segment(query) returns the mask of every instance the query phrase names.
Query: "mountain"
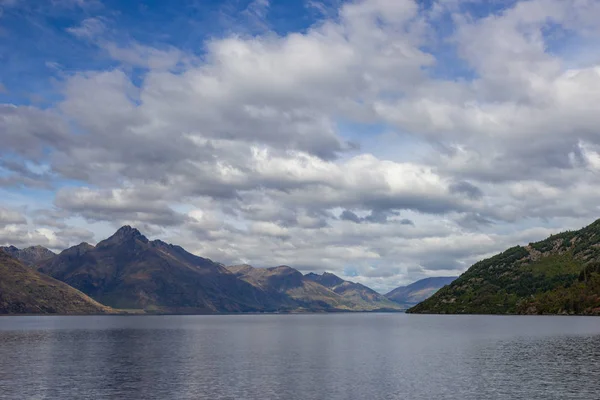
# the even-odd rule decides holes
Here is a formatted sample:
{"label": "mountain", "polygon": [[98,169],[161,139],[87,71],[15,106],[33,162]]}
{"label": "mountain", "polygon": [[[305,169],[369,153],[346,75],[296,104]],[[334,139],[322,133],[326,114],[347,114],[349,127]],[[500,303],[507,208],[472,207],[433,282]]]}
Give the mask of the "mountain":
{"label": "mountain", "polygon": [[385,295],[386,298],[399,304],[408,305],[415,305],[425,300],[431,296],[444,286],[449,284],[458,277],[431,277],[429,278],[422,279],[408,285],[399,287],[391,291]]}
{"label": "mountain", "polygon": [[21,314],[25,313],[42,314],[56,313],[61,314],[99,314],[114,312],[110,308],[98,303],[79,291],[62,282],[40,273],[22,263],[0,249],[0,314]]}
{"label": "mountain", "polygon": [[10,246],[4,247],[0,246],[0,250],[2,250],[6,253],[22,262],[22,263],[26,265],[31,266],[40,262],[53,257],[57,254],[42,246],[37,246],[33,246],[22,249],[18,249],[18,248],[14,246]]}
{"label": "mountain", "polygon": [[404,308],[382,295],[362,284],[346,281],[331,273],[325,272],[321,275],[310,273],[305,275],[305,277],[328,288],[345,299],[353,303],[358,307],[365,310],[400,310]]}
{"label": "mountain", "polygon": [[354,309],[356,305],[322,285],[304,277],[299,271],[288,266],[281,266],[269,268],[257,268],[247,265],[228,266],[229,271],[239,278],[268,293],[272,296],[277,296],[280,304],[279,310],[300,311],[349,311]]}
{"label": "mountain", "polygon": [[100,242],[95,246],[85,243],[72,247],[49,259],[38,264],[39,270],[80,290],[101,303],[120,309],[143,309],[150,312],[187,313],[243,312],[276,310],[277,301],[263,291],[243,280],[239,279],[221,265],[210,260],[196,256],[175,245],[168,244],[159,240],[150,241],[136,229],[129,226],[124,226],[108,239]]}
{"label": "mountain", "polygon": [[536,314],[573,314],[600,315],[600,219],[579,231],[569,231],[554,235],[545,240],[524,246],[513,247],[500,254],[475,264],[457,279],[428,299],[407,311],[417,313]]}

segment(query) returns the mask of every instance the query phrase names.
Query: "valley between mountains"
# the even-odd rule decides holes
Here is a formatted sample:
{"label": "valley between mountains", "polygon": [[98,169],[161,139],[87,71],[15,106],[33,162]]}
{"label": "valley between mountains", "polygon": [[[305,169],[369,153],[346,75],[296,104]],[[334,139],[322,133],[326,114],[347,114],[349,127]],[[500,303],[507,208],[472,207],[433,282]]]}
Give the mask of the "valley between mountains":
{"label": "valley between mountains", "polygon": [[150,241],[135,228],[124,226],[113,235],[94,246],[84,242],[56,254],[40,246],[21,249],[11,246],[0,248],[0,314],[19,314],[23,313],[46,314],[158,313],[193,314],[260,312],[344,312],[402,311],[416,303],[420,296],[432,294],[448,281],[435,278],[414,287],[399,288],[387,295],[380,294],[362,284],[346,281],[330,273],[304,275],[292,267],[255,268],[249,265],[226,266],[192,254],[180,247],[157,240]]}

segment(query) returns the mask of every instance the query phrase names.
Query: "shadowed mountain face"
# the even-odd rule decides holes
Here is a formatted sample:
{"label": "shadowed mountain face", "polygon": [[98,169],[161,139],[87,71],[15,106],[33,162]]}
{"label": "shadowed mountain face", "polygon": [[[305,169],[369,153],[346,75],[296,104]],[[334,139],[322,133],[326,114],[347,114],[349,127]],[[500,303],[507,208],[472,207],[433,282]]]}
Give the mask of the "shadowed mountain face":
{"label": "shadowed mountain face", "polygon": [[406,286],[399,287],[386,294],[385,297],[399,304],[414,305],[425,300],[435,294],[438,290],[454,281],[458,277],[433,277],[420,280]]}
{"label": "shadowed mountain face", "polygon": [[104,304],[123,309],[144,309],[148,311],[186,313],[238,312],[274,310],[277,306],[275,300],[263,291],[244,281],[239,279],[219,264],[186,252],[183,248],[165,243],[159,240],[150,241],[137,230],[125,225],[112,236],[94,246],[84,243],[65,250],[55,257],[39,264],[39,270],[78,289]]}
{"label": "shadowed mountain face", "polygon": [[150,241],[136,229],[125,225],[113,235],[94,246],[86,243],[71,247],[56,255],[41,247],[35,247],[22,250],[11,247],[6,250],[26,258],[38,271],[32,269],[32,273],[42,276],[40,272],[71,286],[74,293],[82,292],[99,302],[115,309],[173,313],[260,312],[339,311],[398,311],[402,308],[364,285],[345,281],[335,275],[326,273],[322,275],[310,274],[306,276],[291,267],[255,268],[248,265],[225,267],[208,259],[196,256],[179,247],[158,240]]}
{"label": "shadowed mountain face", "polygon": [[350,301],[360,307],[366,310],[382,310],[384,309],[397,310],[404,309],[400,305],[388,299],[384,296],[361,284],[343,280],[334,274],[326,272],[321,275],[313,273],[308,273],[305,277],[328,288],[345,299]]}
{"label": "shadowed mountain face", "polygon": [[50,259],[56,255],[55,253],[44,247],[39,245],[37,246],[33,246],[22,249],[18,249],[18,248],[14,246],[0,247],[0,249],[12,257],[17,259],[24,264],[30,266],[34,265],[44,260]]}
{"label": "shadowed mountain face", "polygon": [[112,313],[111,309],[98,303],[79,291],[62,282],[40,273],[22,263],[0,249],[0,314],[21,314],[25,313],[42,314],[54,313],[65,314],[91,314]]}
{"label": "shadowed mountain face", "polygon": [[545,240],[524,246],[517,246],[493,257],[476,263],[451,284],[438,291],[435,295],[408,310],[414,313],[530,314],[575,314],[600,315],[600,219],[588,226],[578,231],[570,231],[551,236]]}

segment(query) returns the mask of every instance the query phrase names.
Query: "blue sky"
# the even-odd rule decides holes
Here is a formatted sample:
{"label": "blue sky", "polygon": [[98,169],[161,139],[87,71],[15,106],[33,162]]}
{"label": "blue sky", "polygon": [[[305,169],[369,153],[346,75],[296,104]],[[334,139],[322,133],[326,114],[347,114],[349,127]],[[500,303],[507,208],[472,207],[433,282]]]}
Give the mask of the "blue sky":
{"label": "blue sky", "polygon": [[[5,38],[0,45],[2,82],[7,92],[0,94],[2,100],[16,104],[49,103],[59,98],[56,82],[73,72],[84,70],[101,70],[115,68],[120,65],[93,43],[80,40],[68,31],[90,18],[98,19],[105,27],[104,36],[117,44],[125,46],[133,42],[156,48],[174,47],[202,58],[205,40],[236,35],[258,35],[266,33],[284,36],[294,32],[304,32],[327,17],[327,12],[334,17],[341,2],[335,1],[316,2],[275,0],[266,2],[246,0],[232,1],[206,1],[184,0],[175,2],[153,1],[49,1],[6,1],[3,10],[1,32]],[[472,77],[472,69],[456,55],[454,45],[444,42],[444,37],[452,34],[453,27],[451,16],[447,15],[432,25],[439,40],[431,46],[440,63],[430,70],[432,74],[451,79]],[[460,9],[474,17],[483,17],[500,10],[511,2],[468,2]],[[431,9],[433,1],[422,1],[419,5],[423,10]]]}
{"label": "blue sky", "polygon": [[516,244],[542,239],[553,232],[584,226],[598,217],[597,183],[600,166],[600,123],[595,106],[600,88],[600,2],[565,0],[491,1],[476,0],[218,1],[0,0],[0,244],[45,245],[57,251],[82,241],[97,242],[125,223],[135,225],[149,236],[170,240],[196,253],[226,263],[246,262],[259,266],[288,264],[307,272],[331,271],[383,290],[423,277],[461,273],[473,262]]}

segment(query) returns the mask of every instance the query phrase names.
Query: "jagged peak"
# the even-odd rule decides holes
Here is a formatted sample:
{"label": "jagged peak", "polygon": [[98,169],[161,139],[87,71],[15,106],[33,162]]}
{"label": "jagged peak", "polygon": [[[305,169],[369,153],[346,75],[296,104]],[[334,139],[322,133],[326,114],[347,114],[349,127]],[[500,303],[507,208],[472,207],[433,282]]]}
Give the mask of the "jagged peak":
{"label": "jagged peak", "polygon": [[43,246],[39,245],[33,245],[35,246],[30,246],[21,250],[26,251],[33,251],[47,253],[56,254],[56,253],[49,249]]}
{"label": "jagged peak", "polygon": [[80,244],[73,246],[62,251],[60,254],[76,254],[80,255],[85,253],[86,252],[95,248],[96,247],[86,242],[81,242]]}
{"label": "jagged peak", "polygon": [[113,235],[106,239],[98,243],[98,247],[120,243],[130,240],[138,240],[148,244],[149,241],[139,230],[129,225],[124,225],[116,231]]}
{"label": "jagged peak", "polygon": [[124,225],[115,232],[115,235],[126,236],[143,236],[138,229],[134,228],[129,225]]}
{"label": "jagged peak", "polygon": [[308,274],[304,276],[319,283],[327,287],[331,287],[340,285],[346,282],[341,278],[334,274],[329,272],[324,272],[320,275],[315,273]]}

